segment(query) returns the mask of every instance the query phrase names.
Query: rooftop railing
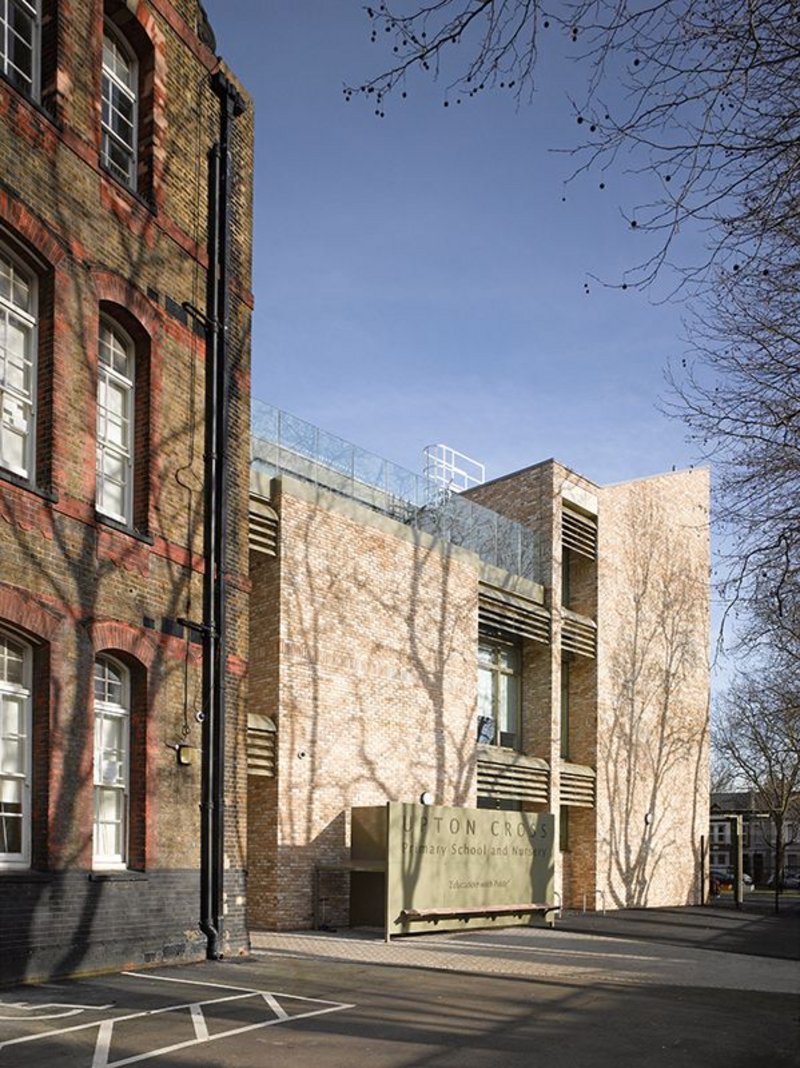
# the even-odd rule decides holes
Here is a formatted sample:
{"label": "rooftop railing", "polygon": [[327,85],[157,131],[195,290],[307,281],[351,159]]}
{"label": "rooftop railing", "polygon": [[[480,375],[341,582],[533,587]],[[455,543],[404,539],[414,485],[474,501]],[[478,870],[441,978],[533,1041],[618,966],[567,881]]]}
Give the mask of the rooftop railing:
{"label": "rooftop railing", "polygon": [[410,526],[475,552],[483,561],[518,576],[534,581],[541,581],[538,548],[535,534],[528,528],[426,478],[354,445],[274,406],[254,401],[252,409],[251,461],[255,469],[271,474],[288,474],[355,500]]}

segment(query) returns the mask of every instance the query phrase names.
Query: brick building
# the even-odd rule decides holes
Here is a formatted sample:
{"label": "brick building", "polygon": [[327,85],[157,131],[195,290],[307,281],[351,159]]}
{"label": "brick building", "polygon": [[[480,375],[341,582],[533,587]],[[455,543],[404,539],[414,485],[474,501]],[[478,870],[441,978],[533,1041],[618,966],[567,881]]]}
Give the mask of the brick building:
{"label": "brick building", "polygon": [[[214,35],[197,0],[88,1],[10,0],[0,10],[0,708],[0,979],[59,974],[135,962],[197,957],[207,951],[200,931],[202,854],[209,846],[203,731],[208,720],[202,629],[184,624],[203,622],[206,562],[216,542],[204,529],[209,481],[205,413],[215,364],[228,385],[214,427],[232,430],[231,461],[212,473],[230,519],[219,573],[226,580],[227,643],[215,693],[227,708],[227,743],[215,719],[217,748],[224,746],[229,817],[216,853],[224,852],[226,923],[218,932],[228,953],[244,947],[243,777],[238,751],[247,650],[247,550],[239,521],[247,506],[252,137],[252,111],[214,53]],[[219,323],[228,318],[222,355]],[[221,282],[208,286],[209,263]]]}
{"label": "brick building", "polygon": [[[431,484],[273,409],[256,408],[251,483],[251,662],[249,719],[248,910],[251,926],[288,928],[312,925],[316,869],[347,862],[351,808],[431,797],[437,805],[551,812],[557,820],[555,884],[564,904],[576,908],[675,905],[700,901],[700,852],[708,817],[708,474],[694,469],[602,488],[551,459],[458,495],[442,494]],[[325,876],[324,922],[347,923],[348,874]]]}
{"label": "brick building", "polygon": [[[741,821],[743,871],[751,877],[754,883],[774,885],[776,829],[763,798],[753,791],[720,791],[711,793],[709,843],[709,863],[712,868],[733,870],[735,863],[736,845],[732,831],[732,824],[738,816]],[[794,882],[800,875],[800,796],[794,796],[787,810],[782,830],[782,879]]]}

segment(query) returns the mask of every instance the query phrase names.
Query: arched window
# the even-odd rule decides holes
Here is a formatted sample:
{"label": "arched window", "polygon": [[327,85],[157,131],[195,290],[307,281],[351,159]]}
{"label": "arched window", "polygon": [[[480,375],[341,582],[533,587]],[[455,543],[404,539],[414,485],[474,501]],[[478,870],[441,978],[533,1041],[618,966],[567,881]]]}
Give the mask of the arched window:
{"label": "arched window", "polygon": [[40,29],[41,19],[40,0],[4,0],[0,5],[0,69],[6,78],[30,97],[38,100],[39,90],[40,40]]}
{"label": "arched window", "polygon": [[31,780],[31,651],[29,646],[0,631],[0,867],[26,867],[30,862]]}
{"label": "arched window", "polygon": [[101,162],[115,178],[134,190],[137,184],[138,98],[138,64],[126,40],[107,22],[104,28],[102,72],[102,129]]}
{"label": "arched window", "polygon": [[20,265],[4,248],[0,245],[0,466],[22,477],[33,479],[34,467],[36,364],[37,292],[35,278]]}
{"label": "arched window", "polygon": [[95,867],[125,867],[128,857],[129,775],[130,763],[130,678],[127,668],[105,655],[96,657],[94,673],[94,802],[93,863]]}
{"label": "arched window", "polygon": [[129,526],[133,520],[133,485],[135,392],[135,347],[130,337],[117,323],[103,315],[100,319],[98,350],[96,508],[100,512]]}

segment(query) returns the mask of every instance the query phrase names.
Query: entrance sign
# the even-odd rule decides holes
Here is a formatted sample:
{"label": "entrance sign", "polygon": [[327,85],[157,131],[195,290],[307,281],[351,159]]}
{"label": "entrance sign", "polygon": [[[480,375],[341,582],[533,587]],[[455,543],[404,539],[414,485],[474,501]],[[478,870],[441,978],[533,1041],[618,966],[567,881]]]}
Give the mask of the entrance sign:
{"label": "entrance sign", "polygon": [[[379,808],[352,809],[352,861],[384,862],[385,926],[387,936],[404,933],[529,922],[533,909],[523,913],[522,906],[554,904],[554,820],[553,815],[398,803]],[[359,923],[359,913],[365,914],[366,905],[354,885],[352,922]],[[431,917],[435,924],[417,922],[409,913]],[[502,908],[519,905],[519,913],[502,913]],[[372,882],[372,895],[379,888]]]}

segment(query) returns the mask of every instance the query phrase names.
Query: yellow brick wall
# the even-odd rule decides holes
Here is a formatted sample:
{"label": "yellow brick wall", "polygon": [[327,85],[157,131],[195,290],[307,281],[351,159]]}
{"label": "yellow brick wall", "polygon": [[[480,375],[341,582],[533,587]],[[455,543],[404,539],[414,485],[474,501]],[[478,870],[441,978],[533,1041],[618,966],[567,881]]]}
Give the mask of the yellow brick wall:
{"label": "yellow brick wall", "polygon": [[[349,810],[352,806],[416,800],[428,789],[440,805],[475,805],[475,722],[478,571],[476,558],[447,548],[390,521],[373,526],[368,513],[346,514],[328,494],[310,500],[286,479],[277,504],[280,516],[280,560],[254,572],[252,694],[260,709],[273,708],[278,727],[278,775],[275,784],[251,781],[250,917],[255,926],[306,927],[311,923],[313,865],[339,862],[349,857]],[[271,622],[260,631],[279,567],[279,644],[274,641]],[[328,922],[346,922],[346,904],[341,887],[328,902]]]}
{"label": "yellow brick wall", "polygon": [[699,900],[699,839],[708,827],[709,547],[709,478],[706,469],[677,472],[602,489],[600,526],[597,882],[610,906],[687,904]]}

